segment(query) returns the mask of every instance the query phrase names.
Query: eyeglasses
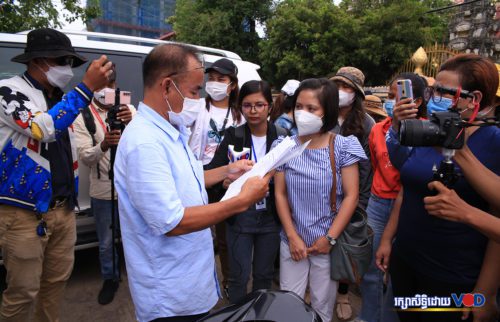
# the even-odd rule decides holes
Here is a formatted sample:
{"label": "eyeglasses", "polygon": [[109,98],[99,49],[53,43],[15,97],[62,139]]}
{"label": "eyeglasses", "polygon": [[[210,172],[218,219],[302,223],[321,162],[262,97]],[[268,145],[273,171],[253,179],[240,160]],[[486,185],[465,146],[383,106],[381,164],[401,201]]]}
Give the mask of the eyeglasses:
{"label": "eyeglasses", "polygon": [[465,99],[469,98],[474,99],[474,95],[469,91],[465,90],[460,87],[456,88],[451,88],[439,86],[434,87],[430,86],[425,89],[424,93],[424,97],[427,103],[431,98],[435,104],[441,102],[443,94],[453,95],[453,101],[456,102],[460,97]]}
{"label": "eyeglasses", "polygon": [[250,103],[244,103],[241,105],[242,109],[242,110],[249,111],[254,108],[255,108],[256,111],[261,111],[269,105],[266,103],[260,102],[258,102],[254,104]]}

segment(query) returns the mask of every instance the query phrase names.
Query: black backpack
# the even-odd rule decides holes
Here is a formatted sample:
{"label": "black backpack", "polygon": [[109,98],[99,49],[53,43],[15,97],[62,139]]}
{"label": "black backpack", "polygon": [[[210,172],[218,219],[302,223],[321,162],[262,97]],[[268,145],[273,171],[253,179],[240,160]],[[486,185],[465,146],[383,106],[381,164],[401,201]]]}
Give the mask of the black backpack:
{"label": "black backpack", "polygon": [[[81,113],[84,121],[85,126],[90,135],[91,135],[93,146],[96,146],[97,144],[95,137],[96,129],[95,121],[92,113],[89,107],[85,107],[87,108],[82,109]],[[99,180],[100,178],[100,170],[99,163],[97,163],[97,174]]]}
{"label": "black backpack", "polygon": [[[234,147],[235,147],[235,151],[242,151],[244,145],[245,139],[245,126],[240,126],[235,128],[235,133],[236,141]],[[281,136],[289,136],[289,132],[286,129],[276,125],[274,125],[277,133],[277,139]]]}

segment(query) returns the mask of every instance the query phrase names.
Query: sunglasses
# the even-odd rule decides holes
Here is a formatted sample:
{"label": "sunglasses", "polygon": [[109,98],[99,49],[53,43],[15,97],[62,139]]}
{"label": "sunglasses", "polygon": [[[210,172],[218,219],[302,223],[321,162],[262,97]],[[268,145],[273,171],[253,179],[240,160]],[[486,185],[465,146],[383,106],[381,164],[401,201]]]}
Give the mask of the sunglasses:
{"label": "sunglasses", "polygon": [[73,66],[74,58],[70,56],[62,56],[64,57],[59,57],[54,59],[55,64],[59,66],[64,66],[68,65]]}
{"label": "sunglasses", "polygon": [[425,100],[428,101],[431,99],[436,103],[440,102],[444,94],[451,95],[453,96],[455,101],[461,98],[465,99],[469,98],[474,99],[474,95],[469,91],[465,90],[461,88],[451,88],[440,86],[434,87],[428,87],[425,89],[424,96]]}

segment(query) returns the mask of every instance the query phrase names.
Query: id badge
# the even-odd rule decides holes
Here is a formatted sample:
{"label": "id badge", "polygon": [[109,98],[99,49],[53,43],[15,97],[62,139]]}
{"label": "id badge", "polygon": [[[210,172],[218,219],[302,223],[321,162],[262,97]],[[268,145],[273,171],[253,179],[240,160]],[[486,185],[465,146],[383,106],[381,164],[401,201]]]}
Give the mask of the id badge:
{"label": "id badge", "polygon": [[265,210],[266,208],[266,198],[263,198],[263,199],[259,201],[255,204],[256,210]]}

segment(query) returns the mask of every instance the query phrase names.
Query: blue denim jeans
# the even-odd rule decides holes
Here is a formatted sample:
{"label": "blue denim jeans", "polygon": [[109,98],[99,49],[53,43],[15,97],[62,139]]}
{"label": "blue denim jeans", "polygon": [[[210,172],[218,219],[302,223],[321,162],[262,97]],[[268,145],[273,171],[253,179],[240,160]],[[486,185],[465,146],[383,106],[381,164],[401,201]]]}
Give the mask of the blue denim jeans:
{"label": "blue denim jeans", "polygon": [[394,203],[394,199],[384,199],[371,194],[366,211],[368,216],[368,223],[373,230],[374,234],[373,249],[373,256],[372,261],[368,270],[364,276],[360,287],[362,295],[362,305],[359,318],[364,321],[371,322],[395,322],[399,321],[397,315],[393,310],[392,288],[389,282],[386,292],[384,292],[383,279],[383,272],[376,267],[375,260],[375,254],[380,244],[381,237],[388,221]]}
{"label": "blue denim jeans", "polygon": [[247,294],[247,286],[251,271],[253,280],[252,291],[260,289],[270,289],[271,287],[274,274],[274,265],[275,259],[278,253],[280,242],[279,227],[270,214],[261,215],[256,212],[247,211],[247,212],[236,216],[234,224],[226,224],[226,235],[228,250],[229,270],[228,283],[229,299],[231,303],[235,303]]}
{"label": "blue denim jeans", "polygon": [[[112,203],[111,200],[106,200],[91,198],[91,202],[92,212],[95,220],[97,236],[99,243],[99,253],[102,279],[115,279],[119,277],[118,270],[119,272],[118,261],[118,251],[115,252],[115,257],[116,271],[113,275],[113,246],[111,224],[112,223],[111,210]],[[115,222],[118,228],[118,204],[115,200]],[[118,237],[119,228],[116,230],[116,237]]]}

